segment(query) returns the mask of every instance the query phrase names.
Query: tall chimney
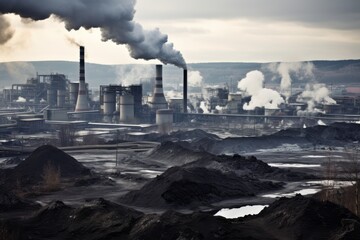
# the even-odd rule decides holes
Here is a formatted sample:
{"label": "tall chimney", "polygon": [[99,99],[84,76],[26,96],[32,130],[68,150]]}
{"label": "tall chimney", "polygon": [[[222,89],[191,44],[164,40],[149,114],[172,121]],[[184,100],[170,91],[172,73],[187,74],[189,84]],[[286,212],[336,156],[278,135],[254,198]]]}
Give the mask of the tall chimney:
{"label": "tall chimney", "polygon": [[79,81],[79,89],[77,101],[76,105],[75,112],[79,112],[89,110],[88,95],[86,87],[85,78],[85,62],[84,58],[85,48],[82,46],[80,46],[80,62]]}
{"label": "tall chimney", "polygon": [[187,69],[184,69],[183,74],[183,103],[184,113],[187,113],[187,101],[188,85],[188,76]]}
{"label": "tall chimney", "polygon": [[168,104],[165,98],[163,91],[163,85],[162,76],[163,66],[161,65],[156,65],[156,81],[155,85],[152,99],[150,103],[150,105],[153,110],[166,109],[168,108]]}

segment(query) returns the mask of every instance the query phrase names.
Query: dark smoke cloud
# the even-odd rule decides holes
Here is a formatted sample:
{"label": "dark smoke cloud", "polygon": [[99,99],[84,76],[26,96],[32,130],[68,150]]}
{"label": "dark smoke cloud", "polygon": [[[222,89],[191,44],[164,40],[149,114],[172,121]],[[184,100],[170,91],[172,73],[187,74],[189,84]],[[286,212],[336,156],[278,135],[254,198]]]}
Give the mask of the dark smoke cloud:
{"label": "dark smoke cloud", "polygon": [[159,29],[151,30],[144,30],[140,24],[133,21],[135,11],[134,7],[136,2],[135,0],[8,0],[4,1],[0,1],[0,13],[13,13],[19,15],[24,18],[29,18],[35,20],[43,20],[48,18],[53,15],[64,22],[67,30],[77,30],[82,27],[86,29],[97,28],[101,28],[102,40],[106,41],[110,40],[118,44],[126,44],[132,57],[136,59],[143,59],[148,60],[153,59],[157,59],[166,64],[173,64],[179,67],[186,68],[186,63],[180,52],[174,49],[173,44],[168,42],[168,36],[160,32]]}
{"label": "dark smoke cloud", "polygon": [[7,21],[5,17],[0,15],[0,45],[4,45],[6,43],[12,38],[14,33],[13,29],[11,29],[10,23]]}

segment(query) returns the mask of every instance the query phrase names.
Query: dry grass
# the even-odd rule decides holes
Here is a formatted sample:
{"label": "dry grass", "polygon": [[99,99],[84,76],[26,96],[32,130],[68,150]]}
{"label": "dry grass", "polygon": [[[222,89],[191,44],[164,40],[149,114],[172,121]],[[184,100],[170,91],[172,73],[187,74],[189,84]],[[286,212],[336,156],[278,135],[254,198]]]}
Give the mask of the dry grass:
{"label": "dry grass", "polygon": [[60,169],[55,166],[49,161],[45,166],[43,170],[43,186],[45,191],[54,191],[59,190],[61,183],[61,174]]}

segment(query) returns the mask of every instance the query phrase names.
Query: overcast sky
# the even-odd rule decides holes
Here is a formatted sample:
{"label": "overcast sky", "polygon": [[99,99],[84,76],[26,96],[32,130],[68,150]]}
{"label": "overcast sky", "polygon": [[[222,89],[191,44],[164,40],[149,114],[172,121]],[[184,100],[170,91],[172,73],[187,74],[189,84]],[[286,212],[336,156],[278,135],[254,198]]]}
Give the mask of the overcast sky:
{"label": "overcast sky", "polygon": [[[136,11],[134,20],[142,25],[146,29],[160,28],[162,32],[169,35],[169,41],[174,43],[176,49],[180,50],[188,63],[197,62],[254,62],[291,61],[325,59],[360,59],[360,0],[239,0],[137,0]],[[16,15],[4,15],[10,22],[15,31],[13,38],[4,46],[0,48],[0,61],[35,60],[78,60],[77,48],[69,43],[68,38],[72,38],[86,46],[87,56],[87,61],[108,64],[137,63],[144,63],[145,61],[131,59],[125,46],[101,41],[100,31],[96,29],[88,31],[81,29],[77,31],[66,31],[63,23],[53,18],[37,22],[25,23]],[[158,61],[149,61],[154,64]]]}

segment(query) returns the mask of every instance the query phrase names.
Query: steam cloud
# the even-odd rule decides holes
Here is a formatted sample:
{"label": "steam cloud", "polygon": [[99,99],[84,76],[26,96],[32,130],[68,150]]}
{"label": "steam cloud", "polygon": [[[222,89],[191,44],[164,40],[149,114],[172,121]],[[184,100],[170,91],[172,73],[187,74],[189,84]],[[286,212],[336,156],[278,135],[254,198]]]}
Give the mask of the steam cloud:
{"label": "steam cloud", "polygon": [[142,79],[143,78],[152,76],[154,71],[153,66],[149,65],[126,65],[124,66],[116,66],[117,82],[117,84],[120,83],[125,86],[129,86],[135,84],[140,84]]}
{"label": "steam cloud", "polygon": [[173,64],[182,68],[186,68],[186,64],[182,55],[179,51],[175,50],[173,44],[168,42],[168,36],[160,32],[159,29],[149,30],[144,30],[140,24],[133,21],[135,13],[135,6],[136,0],[45,0],[7,0],[5,1],[0,1],[0,13],[4,14],[9,13],[13,13],[19,15],[23,18],[29,18],[35,20],[43,20],[48,18],[53,15],[64,22],[67,30],[77,30],[82,27],[88,30],[94,28],[100,28],[102,35],[102,40],[105,41],[111,40],[117,44],[126,44],[131,56],[136,59],[143,59],[148,60],[153,59],[157,59],[166,64]]}
{"label": "steam cloud", "polygon": [[203,78],[200,72],[198,71],[189,71],[188,74],[188,86],[193,87],[203,87],[204,83],[203,82]]}
{"label": "steam cloud", "polygon": [[308,104],[307,111],[310,112],[318,112],[320,111],[315,108],[316,104],[336,104],[336,101],[329,96],[330,93],[327,87],[323,84],[316,84],[312,85],[308,84],[307,83],[305,91],[300,94],[297,99],[297,101],[301,102],[305,102]]}
{"label": "steam cloud", "polygon": [[243,107],[244,110],[253,110],[257,107],[264,107],[267,109],[278,109],[280,104],[284,103],[284,100],[278,92],[267,88],[263,88],[264,76],[262,72],[255,70],[247,73],[246,77],[239,82],[238,85],[239,90],[246,92],[247,94],[251,96],[251,100],[249,103],[245,103]]}
{"label": "steam cloud", "polygon": [[314,66],[313,64],[309,62],[305,63],[298,62],[290,63],[282,62],[284,63],[273,63],[268,65],[267,68],[272,72],[280,76],[281,78],[281,82],[280,86],[281,92],[286,98],[290,97],[291,91],[292,80],[291,75],[294,74],[300,79],[311,78],[315,77],[314,76],[313,71],[314,70]]}
{"label": "steam cloud", "polygon": [[6,19],[4,16],[0,15],[0,45],[4,45],[6,43],[12,38],[14,34],[14,30],[12,29],[11,28],[10,24]]}

